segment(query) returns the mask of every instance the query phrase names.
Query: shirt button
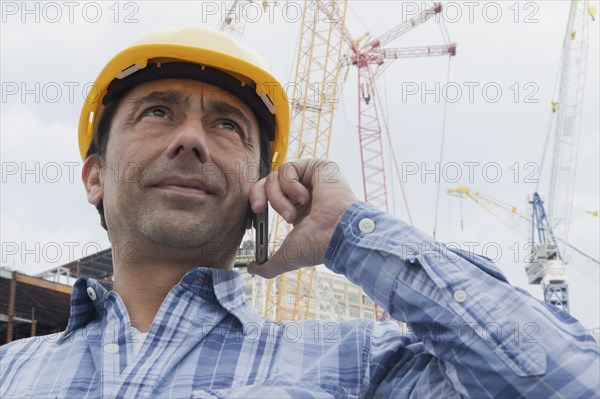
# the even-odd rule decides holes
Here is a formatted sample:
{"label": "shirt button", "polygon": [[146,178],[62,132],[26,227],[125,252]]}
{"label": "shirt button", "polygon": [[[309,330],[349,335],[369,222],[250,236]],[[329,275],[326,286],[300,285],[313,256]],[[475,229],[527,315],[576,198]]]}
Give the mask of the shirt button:
{"label": "shirt button", "polygon": [[359,223],[358,225],[359,229],[362,233],[368,234],[374,231],[375,229],[375,224],[373,220],[369,218],[363,218]]}
{"label": "shirt button", "polygon": [[108,354],[114,354],[119,352],[119,347],[117,344],[113,343],[109,343],[104,346],[104,352]]}
{"label": "shirt button", "polygon": [[94,289],[92,287],[88,287],[87,289],[87,293],[89,297],[92,301],[95,301],[97,298],[97,296]]}
{"label": "shirt button", "polygon": [[463,290],[458,290],[454,292],[453,297],[455,301],[460,303],[465,301],[467,297],[467,295],[465,291]]}

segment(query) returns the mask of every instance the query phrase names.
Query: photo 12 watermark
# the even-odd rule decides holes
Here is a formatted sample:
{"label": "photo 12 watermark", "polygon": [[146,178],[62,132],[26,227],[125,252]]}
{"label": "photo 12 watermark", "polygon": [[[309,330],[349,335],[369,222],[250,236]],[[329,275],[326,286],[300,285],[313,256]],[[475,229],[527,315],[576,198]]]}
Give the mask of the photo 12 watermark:
{"label": "photo 12 watermark", "polygon": [[[470,23],[481,22],[495,24],[505,20],[515,23],[523,23],[528,24],[539,23],[538,15],[540,8],[538,2],[530,1],[449,1],[445,2],[439,2],[440,6],[433,17],[436,22],[442,21],[451,24],[466,22]],[[435,9],[430,2],[420,1],[404,1],[400,3],[402,8],[401,19],[402,23],[406,23],[415,18],[426,18],[430,17],[425,11]]]}
{"label": "photo 12 watermark", "polygon": [[486,162],[474,161],[421,162],[415,162],[407,161],[400,164],[400,176],[402,183],[416,182],[423,183],[456,183],[463,182],[474,183],[478,182],[493,183],[498,183],[502,181],[514,183],[538,183],[540,175],[540,165],[536,162],[514,162],[507,164],[503,164],[493,161]]}
{"label": "photo 12 watermark", "polygon": [[45,23],[50,24],[83,22],[93,24],[105,21],[109,21],[115,23],[121,23],[130,24],[139,22],[138,15],[140,8],[139,3],[130,1],[124,2],[107,2],[103,1],[99,2],[91,1],[90,2],[70,1],[57,2],[53,1],[2,1],[1,6],[2,23]]}
{"label": "photo 12 watermark", "polygon": [[341,22],[344,14],[338,3],[334,2],[317,2],[283,1],[201,1],[202,9],[201,18],[202,23],[208,23],[216,18],[221,24],[262,23],[273,23],[279,21],[283,21],[287,23],[298,23],[308,16],[304,13],[309,14],[313,22],[337,23]]}
{"label": "photo 12 watermark", "polygon": [[538,94],[540,87],[538,83],[534,82],[513,82],[509,85],[499,83],[492,81],[483,82],[471,81],[459,82],[453,81],[444,83],[436,82],[419,82],[403,81],[400,86],[400,91],[402,103],[414,102],[415,103],[440,103],[445,102],[453,104],[460,103],[468,103],[472,104],[478,102],[494,104],[503,100],[517,104],[535,104],[539,103]]}
{"label": "photo 12 watermark", "polygon": [[[92,241],[85,242],[69,241],[43,241],[27,242],[4,241],[1,243],[2,253],[2,258],[1,260],[3,265],[10,264],[17,261],[24,265],[38,264],[53,265],[58,265],[67,264],[80,259],[89,257],[100,256],[103,252],[102,244]],[[113,242],[111,245],[112,261],[119,261],[125,263],[137,263],[139,254],[137,250],[137,244],[133,242]]]}

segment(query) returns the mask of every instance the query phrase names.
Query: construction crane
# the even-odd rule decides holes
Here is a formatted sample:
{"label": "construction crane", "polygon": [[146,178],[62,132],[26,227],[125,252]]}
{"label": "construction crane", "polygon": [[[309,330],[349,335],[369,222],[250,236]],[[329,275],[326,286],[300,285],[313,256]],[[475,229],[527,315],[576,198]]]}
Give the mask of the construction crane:
{"label": "construction crane", "polygon": [[[300,32],[294,76],[294,87],[291,95],[292,117],[287,157],[291,161],[302,158],[328,158],[334,111],[340,99],[340,67],[343,41],[340,27],[345,27],[347,0],[331,1],[313,0],[305,2],[300,27]],[[295,270],[297,275],[293,287],[288,283],[284,274],[267,282],[264,294],[264,315],[277,321],[284,320],[307,319],[311,301],[316,300],[320,308],[326,311],[332,308],[341,319],[341,310],[329,287],[318,278],[314,267]],[[276,251],[291,228],[280,215],[275,215],[271,230],[273,246],[272,251]],[[293,296],[294,301],[291,309],[281,306],[289,294]]]}
{"label": "construction crane", "polygon": [[[353,66],[357,68],[358,102],[358,133],[360,148],[361,167],[363,180],[364,199],[386,212],[389,212],[389,203],[383,150],[382,129],[382,121],[386,120],[377,91],[377,80],[395,59],[449,55],[453,57],[456,53],[456,43],[450,43],[433,46],[424,46],[397,48],[384,48],[382,47],[429,20],[442,11],[442,3],[434,3],[434,5],[377,37],[366,40],[368,33],[354,40],[347,28],[344,37],[351,53],[343,58],[342,66]],[[377,319],[383,319],[387,317],[386,312],[380,312],[375,303],[375,314]],[[395,156],[392,151],[392,156],[395,164]]]}
{"label": "construction crane", "polygon": [[398,48],[382,48],[389,43],[429,20],[442,11],[442,3],[436,3],[432,6],[376,38],[368,40],[363,44],[365,35],[358,39],[353,39],[348,30],[344,37],[351,51],[349,55],[344,58],[343,65],[357,67],[357,81],[359,97],[358,102],[358,131],[363,181],[364,199],[386,212],[389,206],[384,161],[382,135],[382,123],[385,119],[377,91],[377,80],[395,59],[449,55],[453,57],[456,53],[456,43],[433,46],[425,46]]}
{"label": "construction crane", "polygon": [[[234,37],[235,39],[240,40],[243,35],[247,23],[247,19],[245,14],[250,6],[258,5],[259,2],[255,0],[233,0],[227,8],[227,12],[218,25],[218,29],[227,33]],[[266,10],[268,6],[268,2],[264,0],[260,4],[263,10]]]}
{"label": "construction crane", "polygon": [[570,12],[563,44],[560,74],[560,88],[558,100],[552,102],[552,112],[555,117],[555,125],[549,188],[547,199],[548,210],[547,221],[541,197],[535,192],[532,202],[533,216],[532,220],[535,237],[537,229],[537,242],[540,246],[525,269],[530,284],[541,284],[544,294],[544,298],[567,312],[569,311],[568,281],[566,264],[564,258],[568,248],[564,245],[555,242],[554,233],[562,238],[564,242],[568,242],[571,214],[572,210],[577,154],[580,130],[588,47],[588,26],[590,17],[594,17],[595,9],[589,7],[589,0],[572,0],[570,7]]}
{"label": "construction crane", "polygon": [[[458,197],[462,199],[466,197],[471,199],[487,212],[488,212],[502,221],[507,223],[521,234],[520,227],[529,227],[530,221],[527,217],[521,215],[518,211],[517,206],[503,203],[480,192],[472,190],[465,186],[460,186],[460,187],[448,189],[447,193]],[[464,228],[464,222],[462,214],[462,201],[461,203],[461,213],[460,226],[462,231]],[[509,216],[508,218],[504,219],[505,216]]]}
{"label": "construction crane", "polygon": [[[365,105],[359,101],[359,135],[366,200],[388,212],[383,161],[379,101],[375,89],[375,80],[393,60],[400,58],[455,54],[455,44],[387,49],[381,47],[423,23],[441,11],[442,5],[438,3],[362,46],[359,40],[353,40],[345,24],[346,1],[307,1],[304,8],[295,74],[292,108],[293,119],[287,158],[291,160],[306,157],[328,158],[333,116],[342,88],[341,69],[355,65],[359,71],[358,85]],[[266,292],[265,317],[270,309],[275,309],[275,320],[305,318],[308,313],[312,289],[314,285],[319,296],[319,305],[337,307],[336,302],[327,288],[314,281],[314,267],[297,271],[298,276],[294,287],[286,287],[284,276],[280,276],[276,282],[269,280]],[[276,215],[273,231],[274,251],[290,229],[286,222]],[[280,305],[287,293],[292,293],[295,301],[291,311],[287,311]],[[350,48],[351,54],[342,58],[342,45],[344,41]]]}
{"label": "construction crane", "polygon": [[550,176],[550,183],[547,199],[549,220],[553,223],[555,231],[564,239],[568,239],[573,198],[573,189],[575,178],[576,165],[582,110],[588,47],[588,28],[590,16],[593,20],[596,12],[595,7],[589,7],[589,0],[573,0],[571,3],[569,17],[562,50],[560,76],[560,89],[558,99],[552,102],[552,114],[555,120],[554,141],[552,153],[552,162]]}
{"label": "construction crane", "polygon": [[[537,245],[525,270],[530,284],[541,284],[545,300],[554,304],[565,311],[569,311],[568,280],[565,254],[568,248],[569,231],[573,200],[573,193],[585,81],[588,46],[588,28],[590,16],[593,21],[597,10],[589,5],[589,0],[573,0],[570,5],[570,9],[560,62],[560,83],[558,99],[551,102],[554,125],[554,135],[547,204],[549,209],[547,215],[541,197],[536,190],[531,200],[532,208],[532,241]],[[544,148],[541,165],[542,170],[547,149]],[[455,190],[454,193],[465,194]],[[548,135],[553,130],[549,128]],[[549,141],[547,136],[546,147]]]}
{"label": "construction crane", "polygon": [[[594,281],[599,282],[600,266],[600,261],[579,248],[568,242],[562,237],[556,235],[548,221],[541,197],[536,192],[529,202],[532,207],[532,217],[525,216],[515,205],[505,203],[480,192],[462,186],[455,188],[448,189],[447,194],[470,199],[484,210],[489,213],[524,237],[528,236],[531,240],[531,254],[526,265],[529,284],[539,284],[549,289],[544,289],[544,297],[546,301],[568,311],[568,302],[561,285],[553,282],[564,280],[568,283],[565,267],[567,262],[574,268]],[[571,259],[566,259],[560,251],[560,247],[567,248],[571,251]],[[598,211],[582,211],[594,217]],[[460,227],[464,228],[464,221],[461,214]]]}

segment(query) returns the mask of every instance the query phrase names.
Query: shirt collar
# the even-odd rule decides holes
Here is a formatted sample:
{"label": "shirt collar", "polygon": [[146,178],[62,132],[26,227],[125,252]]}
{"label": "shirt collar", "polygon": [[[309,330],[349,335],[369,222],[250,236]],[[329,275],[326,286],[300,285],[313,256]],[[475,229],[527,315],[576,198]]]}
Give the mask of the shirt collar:
{"label": "shirt collar", "polygon": [[245,294],[243,277],[237,270],[229,269],[219,269],[199,267],[189,270],[181,280],[179,284],[207,300],[218,301],[222,307],[237,318],[245,328],[250,323],[257,323],[262,326],[262,318],[254,311]]}
{"label": "shirt collar", "polygon": [[[261,328],[264,320],[254,311],[245,294],[243,277],[238,271],[230,269],[216,269],[200,267],[190,269],[181,279],[178,285],[188,290],[207,301],[217,302],[226,310],[240,321],[246,332],[249,322]],[[107,299],[112,288],[112,284],[98,281],[86,276],[79,278],[74,284],[70,302],[70,315],[67,327],[62,336],[61,340],[67,337],[76,329],[86,325],[97,317],[97,313],[103,314]]]}

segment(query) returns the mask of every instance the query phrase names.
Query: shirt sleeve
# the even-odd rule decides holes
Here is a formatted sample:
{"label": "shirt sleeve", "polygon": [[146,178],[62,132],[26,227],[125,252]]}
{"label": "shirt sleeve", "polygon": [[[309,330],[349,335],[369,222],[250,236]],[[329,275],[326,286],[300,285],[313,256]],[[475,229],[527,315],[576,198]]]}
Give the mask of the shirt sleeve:
{"label": "shirt sleeve", "polygon": [[586,398],[598,396],[600,370],[598,345],[577,320],[555,307],[532,297],[525,291],[511,286],[503,274],[489,259],[445,246],[421,232],[365,203],[356,202],[347,209],[336,229],[326,252],[325,265],[361,287],[376,303],[386,309],[394,319],[408,323],[413,334],[417,337],[416,342],[408,343],[391,331],[390,322],[376,324],[370,337],[366,380],[371,397],[431,397],[435,393],[448,397],[545,397]]}

